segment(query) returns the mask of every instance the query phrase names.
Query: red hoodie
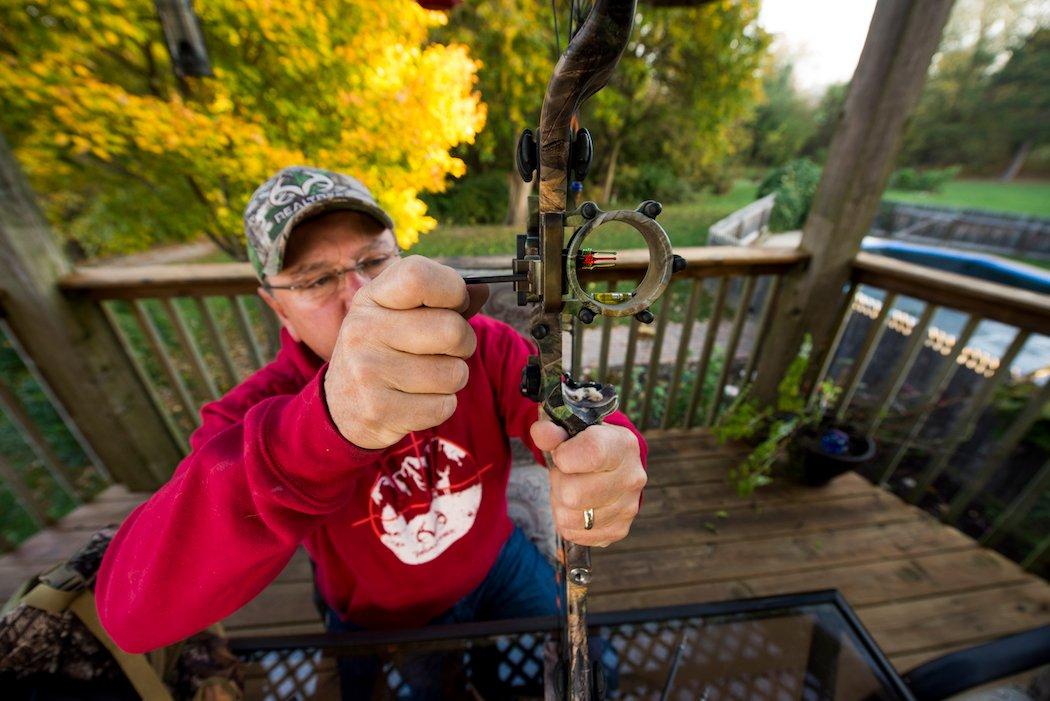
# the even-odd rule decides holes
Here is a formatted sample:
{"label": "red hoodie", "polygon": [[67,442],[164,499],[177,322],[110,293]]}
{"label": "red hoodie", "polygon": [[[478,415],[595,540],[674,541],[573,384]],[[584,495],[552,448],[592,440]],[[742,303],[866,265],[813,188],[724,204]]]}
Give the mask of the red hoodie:
{"label": "red hoodie", "polygon": [[[97,607],[103,625],[120,647],[135,654],[178,641],[231,614],[256,596],[280,573],[301,543],[315,563],[318,586],[329,606],[360,626],[378,628],[421,626],[448,609],[482,582],[513,528],[507,514],[506,491],[511,461],[508,436],[522,439],[542,464],[542,454],[532,442],[528,430],[537,417],[537,405],[519,394],[520,373],[530,352],[529,343],[508,325],[481,315],[469,320],[478,338],[467,386],[458,393],[458,408],[451,418],[433,429],[412,433],[390,448],[366,451],[342,437],[329,415],[323,393],[325,363],[283,331],[277,358],[221,398],[202,407],[202,424],[190,438],[191,451],[165,485],[127,518],[106,552],[96,583]],[[619,411],[608,421],[635,429]],[[643,465],[647,449],[639,434]]]}

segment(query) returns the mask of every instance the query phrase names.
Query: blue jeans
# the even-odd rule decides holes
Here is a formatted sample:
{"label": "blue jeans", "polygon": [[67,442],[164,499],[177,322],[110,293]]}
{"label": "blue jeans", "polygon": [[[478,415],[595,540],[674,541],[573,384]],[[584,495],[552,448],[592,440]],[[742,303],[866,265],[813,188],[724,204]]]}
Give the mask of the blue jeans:
{"label": "blue jeans", "polygon": [[[553,568],[519,528],[515,528],[483,582],[446,612],[430,621],[430,625],[554,615],[558,615],[558,589]],[[398,698],[423,699],[441,699],[441,673],[456,665],[447,665],[449,653],[420,654],[398,664],[398,670],[404,683]],[[379,657],[355,657],[338,659],[343,699],[370,699],[382,667]],[[358,631],[363,627],[342,620],[330,607],[325,614],[325,628],[332,632]]]}

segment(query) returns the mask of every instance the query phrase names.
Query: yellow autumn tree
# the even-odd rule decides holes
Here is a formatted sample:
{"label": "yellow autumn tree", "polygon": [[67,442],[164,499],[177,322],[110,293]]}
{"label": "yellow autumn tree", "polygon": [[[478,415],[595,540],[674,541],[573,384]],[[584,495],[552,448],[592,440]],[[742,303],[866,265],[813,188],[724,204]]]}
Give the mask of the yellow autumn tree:
{"label": "yellow autumn tree", "polygon": [[447,175],[461,176],[465,165],[449,149],[472,141],[484,125],[485,109],[475,88],[477,65],[464,45],[429,43],[430,30],[446,22],[443,13],[425,11],[411,0],[299,0],[291,4],[263,0],[210,0],[196,3],[215,77],[178,79],[173,74],[153,0],[0,0],[0,123],[57,229],[94,255],[139,250],[161,242],[186,241],[205,235],[233,255],[243,257],[241,214],[252,191],[279,167],[306,163],[353,174],[365,181],[396,222],[399,243],[407,248],[435,225],[417,195],[444,189]]}

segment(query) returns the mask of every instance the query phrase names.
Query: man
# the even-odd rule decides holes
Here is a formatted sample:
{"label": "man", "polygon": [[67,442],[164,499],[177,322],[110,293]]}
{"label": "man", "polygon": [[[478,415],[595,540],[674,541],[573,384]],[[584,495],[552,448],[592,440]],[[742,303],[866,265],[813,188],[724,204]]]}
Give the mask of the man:
{"label": "man", "polygon": [[[508,519],[505,494],[510,465],[509,436],[523,439],[540,462],[544,450],[552,451],[551,498],[555,523],[561,535],[581,544],[603,546],[625,537],[637,511],[644,482],[644,442],[621,413],[567,441],[565,431],[538,416],[537,405],[521,396],[517,387],[530,345],[507,325],[477,314],[488,289],[466,285],[452,269],[420,257],[399,258],[391,220],[361,183],[351,177],[312,168],[284,168],[255,192],[244,217],[250,256],[261,281],[259,293],[284,324],[278,358],[204,409],[188,455],[169,482],[127,518],[107,552],[98,577],[96,595],[101,621],[118,645],[130,652],[146,651],[179,640],[227,616],[251,600],[276,577],[302,543],[315,564],[317,590],[329,609],[325,622],[330,629],[412,627],[430,623],[554,614],[557,610],[552,569]],[[593,529],[584,529],[586,510],[593,512]]]}

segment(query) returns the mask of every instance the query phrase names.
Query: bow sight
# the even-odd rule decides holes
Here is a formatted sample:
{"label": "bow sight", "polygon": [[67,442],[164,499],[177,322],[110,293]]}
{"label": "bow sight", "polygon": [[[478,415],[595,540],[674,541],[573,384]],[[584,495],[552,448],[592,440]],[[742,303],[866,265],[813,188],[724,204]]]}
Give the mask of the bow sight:
{"label": "bow sight", "polygon": [[[517,254],[512,264],[513,275],[507,277],[514,282],[519,306],[538,304],[531,335],[541,344],[541,355],[530,357],[528,365],[523,369],[522,393],[534,400],[560,405],[562,398],[575,415],[578,402],[587,402],[586,415],[592,416],[597,395],[613,396],[613,403],[603,402],[607,410],[575,430],[563,425],[571,435],[615,410],[615,387],[582,381],[579,376],[582,369],[570,367],[560,374],[561,387],[547,396],[542,394],[543,348],[552,331],[547,314],[558,314],[562,331],[575,331],[577,323],[590,324],[599,316],[616,317],[634,316],[641,323],[650,324],[655,318],[650,308],[666,289],[672,274],[684,268],[684,260],[672,252],[669,238],[656,219],[662,208],[658,202],[647,200],[634,210],[603,211],[593,202],[586,202],[573,211],[565,213],[564,225],[573,225],[574,220],[582,220],[554,259],[544,259],[536,216],[532,215],[528,234],[519,235]],[[615,267],[617,252],[584,248],[587,237],[604,224],[615,221],[622,222],[637,230],[647,246],[649,263],[641,281],[633,291],[589,291],[581,279],[580,272]],[[561,412],[555,412],[551,418],[561,425]],[[543,270],[552,263],[555,270]],[[594,390],[591,394],[581,391],[587,388]],[[554,230],[546,233],[553,240]]]}

